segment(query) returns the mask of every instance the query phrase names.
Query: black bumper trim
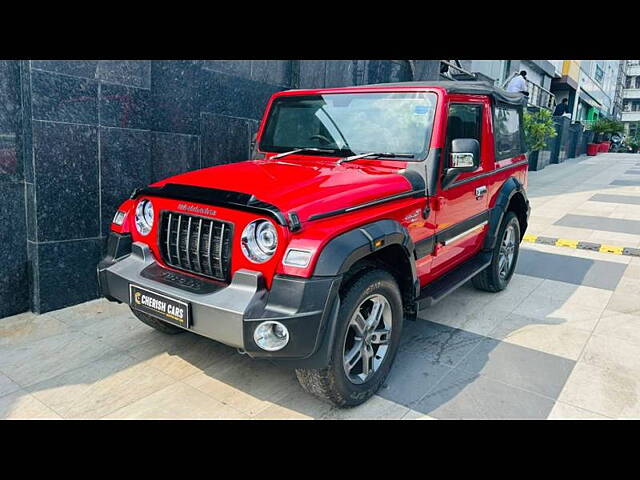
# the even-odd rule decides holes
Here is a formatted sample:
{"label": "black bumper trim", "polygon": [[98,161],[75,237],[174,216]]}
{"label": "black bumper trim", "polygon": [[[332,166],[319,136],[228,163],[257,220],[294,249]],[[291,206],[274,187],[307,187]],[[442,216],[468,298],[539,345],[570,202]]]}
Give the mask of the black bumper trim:
{"label": "black bumper trim", "polygon": [[131,254],[132,250],[132,239],[131,234],[121,234],[114,232],[110,232],[107,241],[106,255],[99,263],[97,267],[98,275],[98,283],[99,291],[108,300],[120,303],[120,301],[110,295],[104,290],[107,283],[105,273],[104,273],[106,269],[117,262],[121,259]]}
{"label": "black bumper trim", "polygon": [[[261,273],[247,270],[236,271],[230,284],[213,284],[165,269],[158,264],[147,245],[134,242],[131,255],[115,260],[108,256],[99,264],[98,271],[103,295],[113,300],[129,304],[129,286],[133,284],[190,304],[192,315],[192,323],[189,331],[246,351],[251,357],[285,361],[295,366],[308,365],[326,366],[329,360],[332,340],[325,337],[333,330],[334,315],[342,276],[305,278],[277,275],[273,279],[270,290],[266,289]],[[268,352],[258,348],[253,339],[253,331],[263,320],[272,319],[282,322],[290,331],[290,342],[280,351]]]}

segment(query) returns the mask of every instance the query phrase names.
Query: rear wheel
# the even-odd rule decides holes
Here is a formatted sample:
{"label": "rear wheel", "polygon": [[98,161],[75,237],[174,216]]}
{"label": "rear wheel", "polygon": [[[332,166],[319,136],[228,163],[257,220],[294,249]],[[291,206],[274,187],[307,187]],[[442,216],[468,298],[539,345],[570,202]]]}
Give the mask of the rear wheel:
{"label": "rear wheel", "polygon": [[398,348],[401,333],[403,316],[401,295],[394,277],[385,271],[377,269],[368,271],[355,280],[342,294],[337,326],[330,364],[324,369],[297,369],[296,373],[300,383],[305,390],[340,407],[351,407],[363,403],[378,390],[386,378]]}
{"label": "rear wheel", "polygon": [[474,287],[480,290],[492,292],[497,292],[505,289],[512,277],[516,266],[519,253],[520,239],[520,228],[518,218],[514,212],[508,211],[500,228],[497,241],[493,251],[492,260],[490,265],[471,280]]}
{"label": "rear wheel", "polygon": [[132,313],[141,321],[151,327],[166,334],[176,334],[183,333],[185,330],[162,321],[156,318],[132,308],[131,309]]}

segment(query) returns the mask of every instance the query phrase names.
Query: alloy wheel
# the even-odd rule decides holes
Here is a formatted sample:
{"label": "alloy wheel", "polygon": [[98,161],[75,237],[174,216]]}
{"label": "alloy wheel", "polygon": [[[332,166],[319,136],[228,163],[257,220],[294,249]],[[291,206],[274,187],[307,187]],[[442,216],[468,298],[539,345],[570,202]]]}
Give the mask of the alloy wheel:
{"label": "alloy wheel", "polygon": [[511,270],[515,254],[516,241],[515,236],[516,238],[515,228],[513,224],[509,224],[505,230],[501,244],[499,253],[498,270],[499,275],[502,280],[506,279]]}
{"label": "alloy wheel", "polygon": [[343,350],[343,360],[344,370],[348,379],[355,384],[361,384],[367,382],[371,377],[381,366],[389,349],[392,326],[392,311],[390,303],[383,295],[374,294],[362,301],[355,311],[349,322]]}

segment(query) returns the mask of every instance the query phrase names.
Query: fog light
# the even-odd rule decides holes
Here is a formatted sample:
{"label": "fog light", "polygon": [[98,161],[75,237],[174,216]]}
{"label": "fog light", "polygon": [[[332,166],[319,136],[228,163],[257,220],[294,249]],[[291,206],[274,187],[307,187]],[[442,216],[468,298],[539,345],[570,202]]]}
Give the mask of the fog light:
{"label": "fog light", "polygon": [[289,340],[289,333],[286,327],[278,321],[264,321],[254,330],[254,342],[262,349],[268,351],[276,351],[285,347]]}

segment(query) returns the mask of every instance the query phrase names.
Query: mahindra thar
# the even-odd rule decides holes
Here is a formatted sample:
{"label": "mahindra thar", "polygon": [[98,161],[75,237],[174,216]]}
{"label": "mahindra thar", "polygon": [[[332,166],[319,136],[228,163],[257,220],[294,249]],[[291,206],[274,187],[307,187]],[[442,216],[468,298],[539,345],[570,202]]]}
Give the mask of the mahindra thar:
{"label": "mahindra thar", "polygon": [[404,320],[415,320],[419,311],[435,303],[469,280],[481,291],[503,291],[513,275],[530,210],[526,194],[527,170],[522,120],[523,98],[482,82],[459,82],[381,84],[346,88],[283,91],[272,95],[257,133],[252,160],[187,172],[136,190],[116,211],[108,240],[107,255],[97,266],[101,293],[109,300],[127,303],[137,319],[169,335],[189,331],[229,345],[254,358],[269,360],[293,367],[303,389],[340,407],[354,406],[370,398],[384,382],[397,352]]}

